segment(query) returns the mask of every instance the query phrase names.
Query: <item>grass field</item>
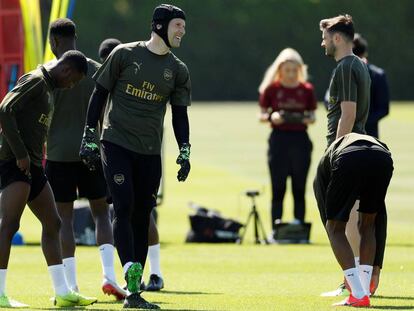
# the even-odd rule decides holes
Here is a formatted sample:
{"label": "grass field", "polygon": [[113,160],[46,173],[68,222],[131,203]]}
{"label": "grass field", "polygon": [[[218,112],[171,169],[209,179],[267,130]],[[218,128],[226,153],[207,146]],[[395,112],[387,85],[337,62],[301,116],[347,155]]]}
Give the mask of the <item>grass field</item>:
{"label": "grass field", "polygon": [[[269,210],[270,192],[266,160],[267,138],[270,130],[256,121],[256,103],[194,103],[190,111],[191,124],[192,168],[190,177],[186,183],[178,183],[175,178],[177,167],[174,162],[177,154],[176,144],[172,134],[170,116],[166,116],[165,181],[165,202],[159,209],[159,225],[162,242],[161,262],[166,284],[165,290],[159,293],[145,293],[144,297],[159,304],[164,310],[332,310],[331,304],[339,299],[318,297],[321,292],[334,289],[342,278],[340,269],[330,249],[326,235],[320,223],[311,186],[317,162],[325,146],[325,112],[322,106],[318,110],[318,122],[309,131],[314,144],[313,161],[309,176],[307,196],[307,220],[313,223],[311,236],[312,244],[303,246],[287,245],[253,245],[253,232],[247,232],[245,244],[241,245],[184,244],[184,239],[189,228],[188,215],[191,211],[187,207],[188,201],[219,210],[226,216],[235,218],[244,222],[249,210],[250,203],[243,193],[246,189],[259,189],[262,193],[258,200],[258,206],[268,234],[270,230]],[[414,182],[414,167],[413,162],[414,105],[393,103],[390,116],[381,123],[381,135],[392,151],[395,164],[395,172],[387,199],[389,219],[388,242],[380,287],[372,301],[373,309],[392,310],[414,310],[414,219],[412,209]],[[31,305],[32,310],[53,309],[49,300],[53,293],[44,259],[39,246],[13,247],[9,268],[7,287],[10,296]],[[88,309],[119,309],[123,306],[100,293],[101,272],[98,250],[92,247],[81,247],[77,249],[79,286],[83,293],[98,296],[99,302]],[[20,226],[26,240],[34,242],[39,240],[40,226],[27,210]],[[292,220],[292,202],[289,190],[285,199],[284,221]],[[121,280],[121,267],[118,267],[118,279]]]}

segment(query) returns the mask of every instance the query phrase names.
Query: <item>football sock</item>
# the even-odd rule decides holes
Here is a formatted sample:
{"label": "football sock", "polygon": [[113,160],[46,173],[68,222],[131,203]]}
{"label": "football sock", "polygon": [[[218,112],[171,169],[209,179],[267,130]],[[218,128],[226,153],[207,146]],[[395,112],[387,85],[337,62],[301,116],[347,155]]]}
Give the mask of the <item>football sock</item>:
{"label": "football sock", "polygon": [[110,244],[104,244],[99,246],[99,248],[101,260],[104,277],[112,281],[116,281],[116,277],[114,267],[114,246]]}
{"label": "football sock", "polygon": [[345,277],[348,283],[351,288],[352,296],[353,296],[358,299],[359,299],[365,296],[365,292],[362,286],[360,278],[358,269],[354,267],[343,271]]}
{"label": "football sock", "polygon": [[63,264],[60,264],[56,265],[48,266],[48,268],[52,281],[54,289],[56,295],[60,296],[68,294],[70,291],[70,289],[66,281],[65,276]]}
{"label": "football sock", "polygon": [[129,268],[133,263],[134,262],[127,262],[123,267],[124,274],[126,274]]}
{"label": "football sock", "polygon": [[7,269],[0,269],[0,296],[5,295],[5,287],[6,279]]}
{"label": "football sock", "polygon": [[370,295],[370,284],[373,268],[373,266],[363,264],[359,266],[359,271],[361,283],[365,292],[366,295]]}
{"label": "football sock", "polygon": [[148,255],[150,263],[150,274],[155,274],[160,277],[162,277],[162,274],[160,268],[160,244],[158,243],[159,244],[149,246],[148,251]]}
{"label": "football sock", "polygon": [[64,272],[66,279],[68,285],[70,289],[75,290],[77,290],[77,286],[76,267],[76,261],[74,257],[70,257],[68,258],[64,258],[63,260]]}

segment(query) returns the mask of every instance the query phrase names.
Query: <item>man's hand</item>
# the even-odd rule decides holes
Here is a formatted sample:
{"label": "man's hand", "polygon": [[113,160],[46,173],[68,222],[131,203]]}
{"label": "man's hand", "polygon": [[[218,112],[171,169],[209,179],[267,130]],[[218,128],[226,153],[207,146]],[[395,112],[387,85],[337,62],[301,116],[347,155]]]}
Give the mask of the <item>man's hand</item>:
{"label": "man's hand", "polygon": [[374,266],[371,278],[370,287],[371,296],[373,296],[375,293],[379,285],[380,276],[380,272],[381,270],[379,266]]}
{"label": "man's hand", "polygon": [[85,126],[84,134],[81,143],[79,155],[84,164],[92,171],[96,169],[96,167],[100,160],[100,151],[98,143],[96,137],[96,129]]}
{"label": "man's hand", "polygon": [[190,149],[191,145],[188,143],[183,143],[180,147],[180,153],[178,157],[177,158],[176,163],[180,165],[181,167],[178,172],[177,177],[178,181],[185,181],[190,171],[191,167],[189,160],[190,154]]}
{"label": "man's hand", "polygon": [[19,159],[16,160],[16,164],[21,171],[24,172],[25,175],[30,176],[30,159],[28,155],[25,158]]}

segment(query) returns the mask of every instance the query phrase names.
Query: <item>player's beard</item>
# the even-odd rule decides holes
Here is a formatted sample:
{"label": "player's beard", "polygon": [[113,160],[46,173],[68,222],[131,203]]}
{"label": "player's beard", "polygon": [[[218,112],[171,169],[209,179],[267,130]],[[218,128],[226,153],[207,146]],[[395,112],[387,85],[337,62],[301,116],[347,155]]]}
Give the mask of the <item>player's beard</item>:
{"label": "player's beard", "polygon": [[336,52],[336,47],[332,44],[331,46],[327,46],[325,50],[326,55],[330,57],[334,57]]}
{"label": "player's beard", "polygon": [[172,48],[176,48],[180,47],[181,42],[182,38],[181,36],[181,39],[177,39],[175,35],[174,37],[170,38],[169,37],[169,42]]}

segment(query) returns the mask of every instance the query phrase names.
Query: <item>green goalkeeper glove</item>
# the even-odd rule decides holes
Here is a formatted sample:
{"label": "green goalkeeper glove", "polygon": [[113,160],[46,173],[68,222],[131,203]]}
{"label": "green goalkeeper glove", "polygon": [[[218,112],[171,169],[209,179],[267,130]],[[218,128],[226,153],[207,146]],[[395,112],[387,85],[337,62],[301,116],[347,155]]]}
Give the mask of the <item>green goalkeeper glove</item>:
{"label": "green goalkeeper glove", "polygon": [[189,159],[190,155],[190,149],[191,145],[188,143],[183,143],[180,147],[180,153],[178,157],[177,158],[176,163],[180,165],[181,167],[178,172],[177,177],[178,181],[185,181],[187,178],[190,171],[191,167]]}
{"label": "green goalkeeper glove", "polygon": [[81,159],[88,168],[92,171],[96,170],[96,167],[100,160],[100,150],[99,145],[97,141],[96,134],[96,128],[90,128],[89,126],[85,126],[84,133],[81,143],[79,155]]}

